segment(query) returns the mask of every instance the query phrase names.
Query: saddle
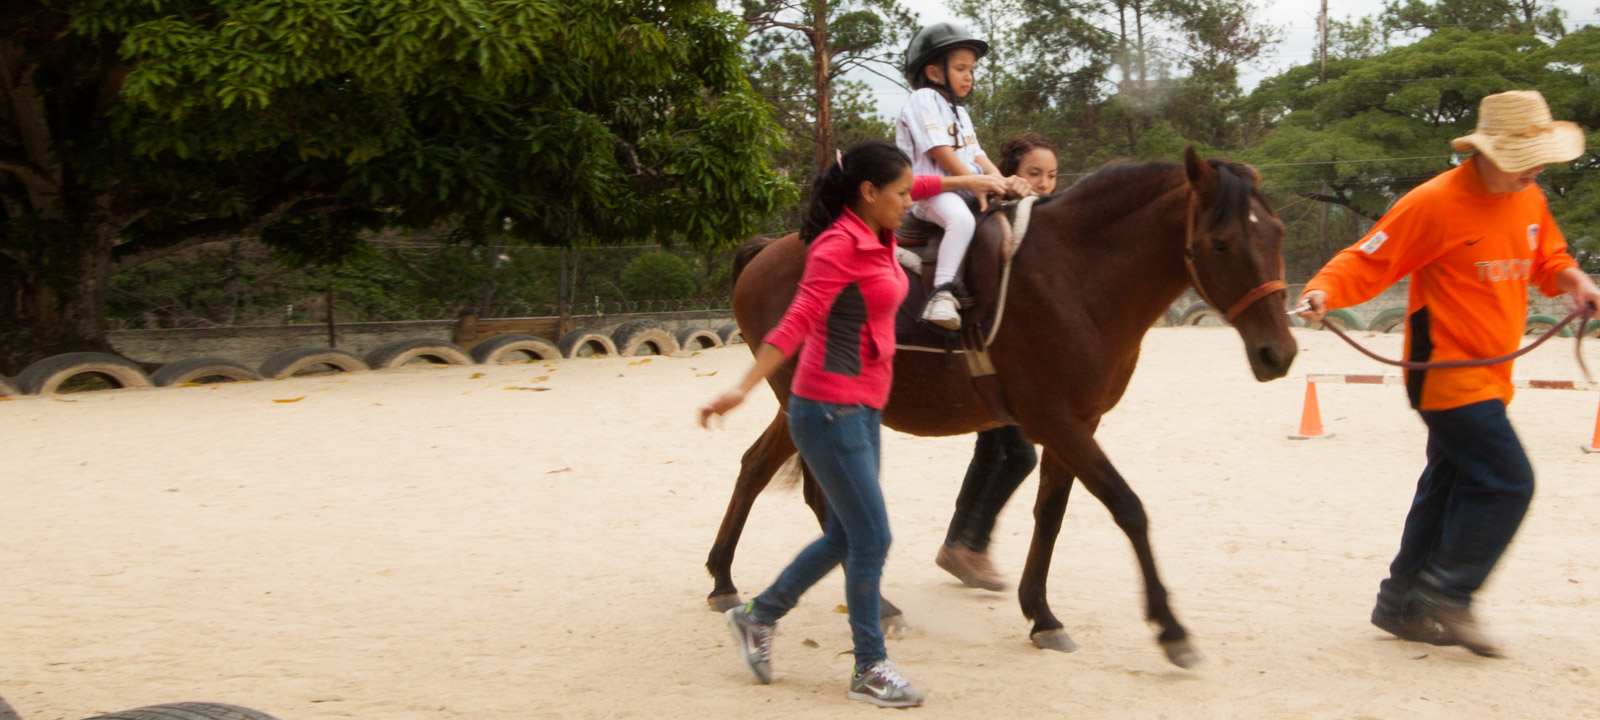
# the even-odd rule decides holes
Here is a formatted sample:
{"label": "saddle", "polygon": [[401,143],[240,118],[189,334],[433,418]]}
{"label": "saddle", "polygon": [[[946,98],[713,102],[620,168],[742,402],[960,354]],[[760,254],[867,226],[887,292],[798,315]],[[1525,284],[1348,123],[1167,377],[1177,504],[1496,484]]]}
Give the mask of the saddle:
{"label": "saddle", "polygon": [[925,299],[934,292],[933,279],[943,228],[907,213],[896,233],[899,248],[897,256],[913,282],[896,316],[896,350],[961,354],[978,393],[991,417],[1004,424],[1016,424],[1006,405],[987,351],[1003,314],[1005,281],[1009,274],[1009,264],[1023,238],[1036,196],[1016,201],[991,205],[989,211],[977,211],[975,199],[967,198],[976,220],[974,237],[957,270],[953,291],[962,317],[962,329],[954,332],[920,321]]}
{"label": "saddle", "polygon": [[[979,211],[974,198],[966,197],[976,221],[974,236],[957,270],[953,291],[961,311],[963,329],[990,326],[999,307],[1001,276],[1022,238],[1013,229],[1025,230],[1033,199],[991,204],[987,211]],[[951,332],[918,321],[924,303],[933,290],[933,279],[944,228],[907,212],[895,233],[899,250],[896,256],[913,281],[908,297],[902,305],[897,323],[897,344],[910,349],[945,351]],[[987,337],[980,348],[987,348]]]}

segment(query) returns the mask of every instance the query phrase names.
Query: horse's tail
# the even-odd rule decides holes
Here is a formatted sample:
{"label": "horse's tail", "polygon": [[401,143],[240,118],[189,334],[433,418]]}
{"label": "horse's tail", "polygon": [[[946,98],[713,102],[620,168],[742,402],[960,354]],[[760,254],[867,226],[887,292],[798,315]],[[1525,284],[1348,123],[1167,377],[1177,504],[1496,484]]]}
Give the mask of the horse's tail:
{"label": "horse's tail", "polygon": [[735,251],[732,272],[732,283],[736,285],[740,275],[749,262],[766,247],[776,241],[780,237],[755,237],[747,241]]}

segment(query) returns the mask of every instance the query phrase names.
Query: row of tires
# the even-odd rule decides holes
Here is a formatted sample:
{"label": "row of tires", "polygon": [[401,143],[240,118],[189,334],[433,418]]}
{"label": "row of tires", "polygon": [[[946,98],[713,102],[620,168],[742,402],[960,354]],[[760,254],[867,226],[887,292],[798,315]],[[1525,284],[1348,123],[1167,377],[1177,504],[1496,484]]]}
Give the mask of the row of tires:
{"label": "row of tires", "polygon": [[[1329,311],[1324,317],[1324,324],[1336,325],[1343,331],[1365,331],[1386,333],[1403,331],[1407,311],[1402,307],[1391,307],[1381,311],[1368,323],[1353,311],[1341,308]],[[1181,313],[1169,308],[1164,318],[1165,324],[1181,326],[1219,326],[1227,324],[1223,314],[1206,303],[1198,301]],[[1562,320],[1546,314],[1534,314],[1527,317],[1524,334],[1541,334],[1548,331]],[[1585,337],[1600,338],[1600,320],[1591,320],[1584,331]],[[1560,331],[1559,336],[1564,338],[1573,337],[1576,325],[1570,325]],[[1291,318],[1292,325],[1301,323],[1298,318]]]}
{"label": "row of tires", "polygon": [[28,366],[11,382],[0,376],[0,397],[21,394],[52,394],[82,375],[96,376],[114,387],[165,387],[212,381],[248,381],[289,377],[321,366],[344,373],[397,367],[418,361],[444,365],[495,364],[512,361],[543,361],[580,357],[670,355],[681,350],[708,349],[742,341],[736,324],[728,323],[716,331],[692,327],[673,334],[655,321],[641,320],[625,323],[608,334],[585,329],[573,330],[554,343],[534,336],[515,334],[499,335],[476,343],[469,352],[450,342],[425,338],[397,340],[375,348],[362,357],[336,348],[291,348],[273,354],[256,369],[229,359],[213,357],[188,359],[165,364],[149,374],[137,363],[119,356],[101,352],[76,352],[47,357]]}

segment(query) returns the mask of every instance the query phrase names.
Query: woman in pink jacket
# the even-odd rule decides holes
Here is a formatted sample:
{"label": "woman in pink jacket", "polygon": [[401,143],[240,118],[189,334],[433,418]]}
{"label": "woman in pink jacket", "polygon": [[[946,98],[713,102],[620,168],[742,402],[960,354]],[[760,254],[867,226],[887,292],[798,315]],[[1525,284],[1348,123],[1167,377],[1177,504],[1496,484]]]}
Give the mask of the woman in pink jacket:
{"label": "woman in pink jacket", "polygon": [[889,397],[895,348],[894,315],[907,293],[908,282],[895,257],[894,230],[917,196],[927,197],[946,189],[944,181],[971,182],[975,192],[998,192],[1000,182],[982,175],[963,178],[912,177],[910,158],[889,142],[869,141],[851,148],[815,178],[799,237],[808,245],[806,265],[799,289],[782,321],[763,340],[754,365],[737,386],[721,393],[700,410],[700,424],[741,404],[750,389],[799,352],[787,407],[788,423],[796,446],[825,494],[829,510],[823,536],[802,550],[771,586],[746,605],[728,611],[727,620],[746,665],[763,685],[771,680],[770,657],[773,627],[811,586],[842,562],[856,661],[847,696],[883,707],[920,706],[924,695],[904,679],[887,656],[880,621],[880,579],[891,537],[879,479],[881,411]]}

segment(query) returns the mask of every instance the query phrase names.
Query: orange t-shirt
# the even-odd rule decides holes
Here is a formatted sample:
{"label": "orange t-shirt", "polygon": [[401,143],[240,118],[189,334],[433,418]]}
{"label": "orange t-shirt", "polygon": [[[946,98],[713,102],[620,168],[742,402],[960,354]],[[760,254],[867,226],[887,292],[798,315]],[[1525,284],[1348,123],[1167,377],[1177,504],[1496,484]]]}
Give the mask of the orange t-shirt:
{"label": "orange t-shirt", "polygon": [[[1491,193],[1471,160],[1430,180],[1400,198],[1361,241],[1337,254],[1304,288],[1325,291],[1329,309],[1363,303],[1407,275],[1411,275],[1406,320],[1406,360],[1442,361],[1496,357],[1518,350],[1525,327],[1528,284],[1532,282],[1547,296],[1560,295],[1557,274],[1577,264],[1566,250],[1566,241],[1550,214],[1543,191],[1536,185],[1515,193]],[[1485,367],[1406,371],[1406,383],[1413,408],[1441,411],[1493,398],[1511,402],[1511,361]]]}

